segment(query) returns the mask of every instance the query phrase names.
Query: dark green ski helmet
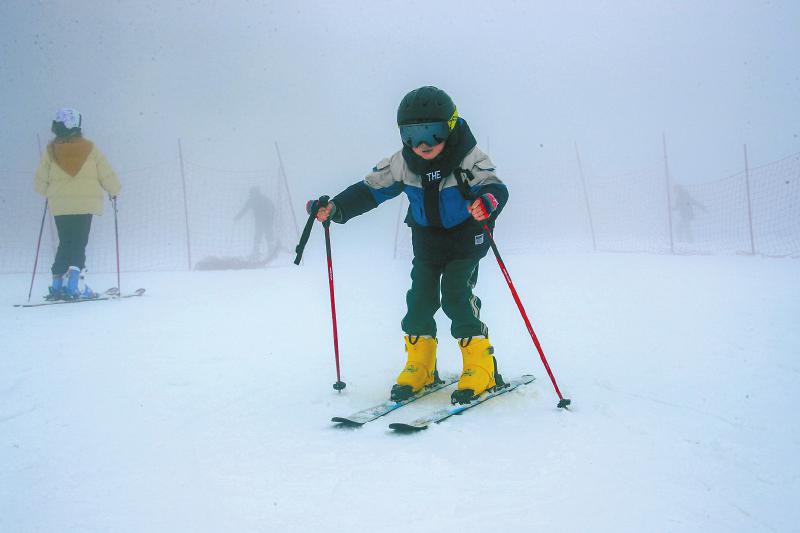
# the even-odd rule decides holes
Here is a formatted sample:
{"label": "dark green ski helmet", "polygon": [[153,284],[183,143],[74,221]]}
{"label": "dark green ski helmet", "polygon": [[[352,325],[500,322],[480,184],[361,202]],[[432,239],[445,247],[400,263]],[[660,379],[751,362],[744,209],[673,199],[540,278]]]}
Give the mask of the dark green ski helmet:
{"label": "dark green ski helmet", "polygon": [[398,108],[397,115],[397,125],[443,121],[450,123],[450,129],[454,128],[457,117],[457,110],[453,101],[447,93],[437,87],[426,86],[413,90],[404,96]]}
{"label": "dark green ski helmet", "polygon": [[402,142],[412,148],[424,143],[431,147],[445,141],[456,126],[458,118],[457,109],[451,98],[442,90],[432,86],[425,86],[409,92],[403,99],[398,107],[397,120]]}

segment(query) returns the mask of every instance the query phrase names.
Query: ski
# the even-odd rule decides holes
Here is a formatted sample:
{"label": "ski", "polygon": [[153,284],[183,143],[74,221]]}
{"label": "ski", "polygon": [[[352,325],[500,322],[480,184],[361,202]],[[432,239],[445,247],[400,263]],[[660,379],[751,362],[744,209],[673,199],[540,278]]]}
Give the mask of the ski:
{"label": "ski", "polygon": [[145,293],[146,289],[140,288],[132,293],[123,294],[119,294],[119,290],[115,287],[109,289],[96,298],[81,298],[73,300],[51,300],[43,302],[22,304],[14,304],[14,307],[20,307],[24,308],[33,307],[38,307],[54,305],[74,304],[79,303],[96,301],[113,300],[123,298],[128,298],[141,296]]}
{"label": "ski", "polygon": [[388,426],[397,432],[414,432],[424,430],[432,424],[441,422],[449,418],[454,415],[458,415],[494,397],[510,392],[523,385],[531,383],[535,378],[531,375],[525,375],[511,380],[502,388],[482,395],[475,399],[471,403],[460,405],[455,405],[436,410],[425,416],[417,419],[409,423],[393,423]]}
{"label": "ski", "polygon": [[423,389],[407,399],[399,402],[387,400],[377,405],[362,410],[345,417],[334,417],[330,420],[342,426],[359,427],[367,423],[375,420],[416,400],[446,387],[454,383],[459,379],[459,375],[448,375],[443,378],[441,382]]}

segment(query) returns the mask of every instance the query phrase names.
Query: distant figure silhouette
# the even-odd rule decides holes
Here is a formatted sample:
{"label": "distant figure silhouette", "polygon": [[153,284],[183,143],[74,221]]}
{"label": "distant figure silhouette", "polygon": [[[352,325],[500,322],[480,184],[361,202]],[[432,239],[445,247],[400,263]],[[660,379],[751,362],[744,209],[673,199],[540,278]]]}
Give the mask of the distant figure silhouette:
{"label": "distant figure silhouette", "polygon": [[672,209],[678,212],[679,216],[676,227],[676,236],[677,240],[688,243],[693,243],[692,222],[695,217],[694,207],[699,208],[702,212],[707,213],[707,209],[699,202],[693,198],[683,186],[675,184],[673,189],[674,193]]}
{"label": "distant figure silhouette", "polygon": [[275,210],[272,201],[261,193],[259,187],[255,186],[250,188],[249,197],[240,211],[233,220],[240,220],[248,211],[252,211],[254,222],[254,236],[253,247],[250,258],[253,262],[261,260],[261,242],[265,240],[267,244],[267,255],[263,261],[270,261],[277,253],[277,244],[273,225]]}

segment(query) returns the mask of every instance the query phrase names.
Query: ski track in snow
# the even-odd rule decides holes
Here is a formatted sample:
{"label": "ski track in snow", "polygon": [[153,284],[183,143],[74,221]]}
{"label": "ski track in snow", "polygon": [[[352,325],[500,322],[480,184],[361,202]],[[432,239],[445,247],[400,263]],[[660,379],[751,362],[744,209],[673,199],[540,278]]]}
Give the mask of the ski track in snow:
{"label": "ski track in snow", "polygon": [[[335,258],[335,276],[344,392],[336,393],[326,270],[318,244],[310,244],[303,266],[232,272],[123,273],[123,287],[147,287],[146,295],[136,299],[25,309],[11,307],[26,297],[29,274],[0,276],[0,531],[118,532],[231,531],[483,531],[487,529],[632,532],[799,531],[800,425],[790,409],[800,401],[800,373],[795,362],[800,349],[800,261],[755,258],[636,255],[509,255],[505,260],[564,395],[574,400],[570,412],[556,409],[557,398],[492,257],[485,259],[477,288],[503,375],[535,374],[535,382],[414,435],[396,434],[388,429],[389,422],[407,422],[448,403],[451,388],[439,391],[358,429],[335,427],[329,418],[354,412],[383,400],[404,360],[400,327],[408,281],[408,262],[369,258],[358,247]],[[457,373],[461,359],[440,311],[439,370]],[[98,288],[115,284],[115,274],[94,275]],[[45,293],[45,275],[37,281],[36,293]]]}

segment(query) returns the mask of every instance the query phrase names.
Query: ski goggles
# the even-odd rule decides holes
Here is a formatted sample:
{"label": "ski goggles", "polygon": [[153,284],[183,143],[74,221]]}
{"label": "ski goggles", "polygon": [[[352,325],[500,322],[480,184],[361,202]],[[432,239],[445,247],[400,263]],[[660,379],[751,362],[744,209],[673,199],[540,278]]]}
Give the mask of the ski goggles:
{"label": "ski goggles", "polygon": [[412,148],[415,148],[423,143],[429,146],[434,146],[446,140],[451,132],[447,121],[440,122],[435,122],[411,124],[405,124],[399,126],[402,142]]}

